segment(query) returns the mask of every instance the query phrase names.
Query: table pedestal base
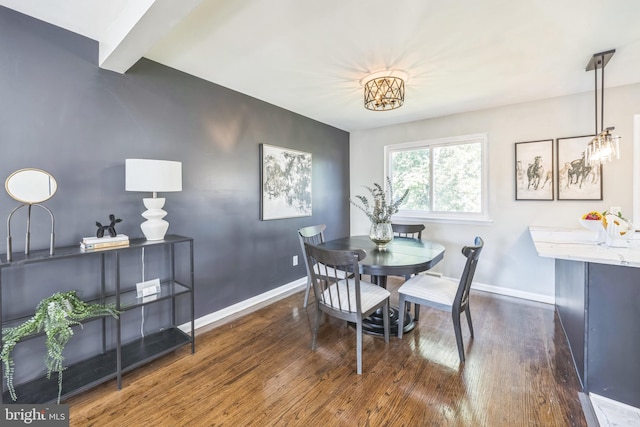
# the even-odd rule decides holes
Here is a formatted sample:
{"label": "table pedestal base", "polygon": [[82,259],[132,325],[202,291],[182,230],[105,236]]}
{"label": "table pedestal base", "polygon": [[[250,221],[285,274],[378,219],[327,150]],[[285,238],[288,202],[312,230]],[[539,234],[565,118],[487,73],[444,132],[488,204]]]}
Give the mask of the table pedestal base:
{"label": "table pedestal base", "polygon": [[[363,319],[363,332],[375,336],[384,336],[384,329],[383,314],[380,309],[367,318]],[[399,308],[394,306],[390,306],[389,311],[390,332],[390,336],[397,336],[399,324]],[[410,313],[406,311],[404,318],[403,333],[407,333],[414,329],[415,325],[414,321]],[[350,325],[355,326],[355,323]]]}

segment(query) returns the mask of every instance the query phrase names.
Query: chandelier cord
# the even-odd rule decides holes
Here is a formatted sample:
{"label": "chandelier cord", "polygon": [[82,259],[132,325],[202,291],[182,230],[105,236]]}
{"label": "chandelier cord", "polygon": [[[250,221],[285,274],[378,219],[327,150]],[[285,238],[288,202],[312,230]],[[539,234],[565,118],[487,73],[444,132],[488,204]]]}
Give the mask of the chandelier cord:
{"label": "chandelier cord", "polygon": [[598,135],[598,82],[597,69],[597,65],[595,66],[594,75],[594,88],[595,86],[594,99],[595,110],[594,112],[595,116],[594,125],[595,123],[595,128],[594,135]]}
{"label": "chandelier cord", "polygon": [[[602,55],[601,58],[601,112],[601,120],[600,131],[604,131],[604,75],[605,71],[604,62],[604,55]],[[597,75],[597,68],[596,70],[596,77]]]}

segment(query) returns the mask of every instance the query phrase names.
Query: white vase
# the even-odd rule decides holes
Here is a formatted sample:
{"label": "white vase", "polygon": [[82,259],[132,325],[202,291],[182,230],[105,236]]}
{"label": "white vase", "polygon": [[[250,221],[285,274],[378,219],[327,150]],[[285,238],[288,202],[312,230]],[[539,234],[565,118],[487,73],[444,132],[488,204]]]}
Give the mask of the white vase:
{"label": "white vase", "polygon": [[605,217],[607,221],[606,234],[606,244],[611,247],[630,247],[627,239],[630,230],[633,230],[632,224],[619,217],[610,214]]}
{"label": "white vase", "polygon": [[378,249],[385,249],[388,244],[393,240],[393,230],[390,222],[386,222],[384,223],[372,223],[369,235],[370,239],[375,243]]}

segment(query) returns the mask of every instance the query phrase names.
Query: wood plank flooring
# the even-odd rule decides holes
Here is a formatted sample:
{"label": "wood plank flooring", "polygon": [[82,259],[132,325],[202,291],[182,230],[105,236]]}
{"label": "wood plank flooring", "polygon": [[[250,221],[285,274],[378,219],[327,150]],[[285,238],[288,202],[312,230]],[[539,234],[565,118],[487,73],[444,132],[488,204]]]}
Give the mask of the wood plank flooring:
{"label": "wood plank flooring", "polygon": [[[123,376],[123,390],[118,391],[113,380],[69,400],[71,426],[447,426],[587,426],[578,397],[579,386],[564,335],[552,306],[480,293],[471,294],[471,307],[476,339],[470,340],[466,320],[462,320],[467,362],[464,366],[459,363],[450,313],[423,308],[418,326],[399,341],[395,336],[387,346],[382,339],[364,335],[363,376],[356,375],[355,331],[342,322],[325,317],[320,328],[317,351],[310,351],[311,327],[315,306],[302,309],[304,291],[212,330],[196,334],[196,354],[192,355],[187,347]],[[393,302],[397,304],[397,289],[402,279],[388,278]]]}

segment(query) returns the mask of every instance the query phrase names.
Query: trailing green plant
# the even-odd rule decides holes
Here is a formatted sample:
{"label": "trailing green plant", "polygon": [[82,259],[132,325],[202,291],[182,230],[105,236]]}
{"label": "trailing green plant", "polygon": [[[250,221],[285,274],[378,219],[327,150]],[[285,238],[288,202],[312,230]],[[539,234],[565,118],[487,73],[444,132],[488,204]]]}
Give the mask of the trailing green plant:
{"label": "trailing green plant", "polygon": [[12,352],[18,342],[27,337],[44,331],[46,335],[46,346],[45,365],[47,369],[47,378],[50,379],[52,372],[58,372],[58,397],[57,401],[59,404],[62,391],[62,373],[65,368],[63,364],[64,359],[63,352],[65,346],[74,333],[71,326],[78,325],[82,326],[81,321],[89,318],[110,315],[117,318],[119,313],[115,308],[115,304],[88,304],[78,298],[75,291],[69,291],[54,294],[38,303],[34,315],[19,326],[2,329],[2,349],[0,357],[4,366],[7,386],[12,400],[18,400],[13,384],[14,370],[14,361],[12,357]]}
{"label": "trailing green plant", "polygon": [[364,212],[372,223],[384,223],[391,222],[392,215],[398,212],[399,206],[407,199],[409,192],[408,188],[401,197],[394,199],[393,186],[389,177],[387,176],[387,192],[379,183],[374,183],[372,187],[364,186],[369,192],[373,199],[371,204],[366,196],[360,195],[355,196],[362,204],[358,204],[352,200],[349,202]]}

